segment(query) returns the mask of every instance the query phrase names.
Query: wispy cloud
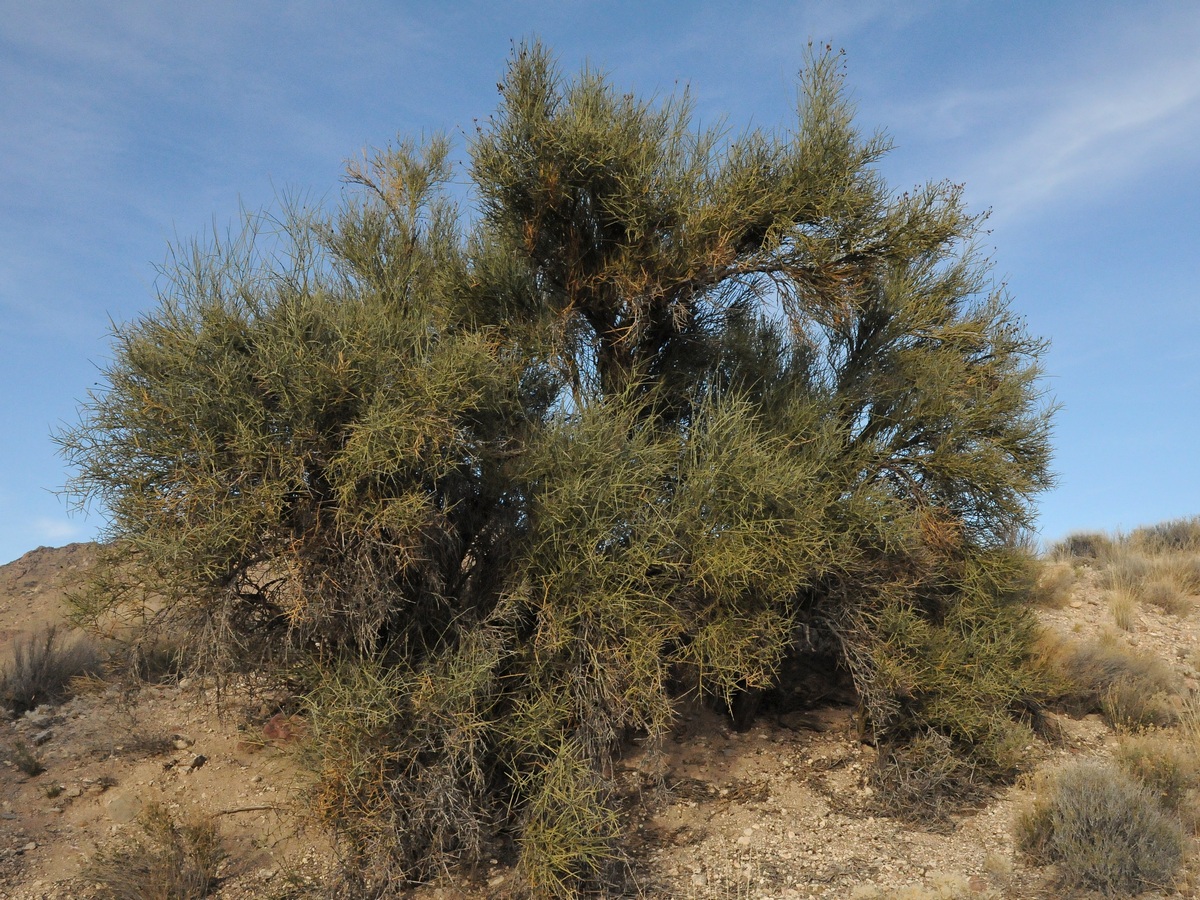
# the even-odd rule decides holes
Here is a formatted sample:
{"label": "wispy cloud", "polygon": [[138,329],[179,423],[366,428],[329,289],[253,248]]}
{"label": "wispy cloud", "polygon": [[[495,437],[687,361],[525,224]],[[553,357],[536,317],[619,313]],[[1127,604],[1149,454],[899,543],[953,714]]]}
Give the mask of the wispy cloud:
{"label": "wispy cloud", "polygon": [[1059,99],[1002,142],[980,156],[974,163],[978,188],[993,201],[998,217],[1015,217],[1083,190],[1096,195],[1194,146],[1200,133],[1200,56],[1160,60],[1134,79],[1091,86],[1076,85],[1060,94]]}

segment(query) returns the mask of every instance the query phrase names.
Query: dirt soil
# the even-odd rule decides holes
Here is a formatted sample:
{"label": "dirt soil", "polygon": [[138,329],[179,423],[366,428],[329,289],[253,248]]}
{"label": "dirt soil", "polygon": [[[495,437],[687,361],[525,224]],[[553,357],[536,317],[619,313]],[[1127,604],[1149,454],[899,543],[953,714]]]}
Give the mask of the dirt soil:
{"label": "dirt soil", "polygon": [[[702,707],[685,708],[659,762],[635,746],[624,759],[621,777],[629,789],[630,839],[638,887],[643,897],[712,898],[930,898],[1056,898],[1050,871],[1029,866],[1013,851],[1012,824],[1018,808],[1030,798],[1030,775],[1070,758],[1109,755],[1118,738],[1098,716],[1057,719],[1064,737],[1053,745],[1038,741],[1029,747],[1029,773],[976,808],[926,828],[883,815],[867,779],[876,752],[857,738],[852,707],[834,705],[762,715],[749,732],[733,732],[724,717]],[[219,899],[305,897],[337,863],[330,837],[304,820],[306,777],[278,701],[237,686],[217,704],[213,692],[186,680],[143,687],[136,695],[98,681],[60,707],[41,707],[0,728],[0,900],[88,896],[82,867],[96,850],[128,832],[147,803],[159,803],[180,817],[215,816],[229,854],[220,873]],[[39,548],[0,569],[0,666],[7,660],[15,636],[66,618],[65,596],[95,561],[94,545],[73,545],[59,549]],[[1118,638],[1168,661],[1195,691],[1200,612],[1181,619],[1142,605],[1133,628]],[[1112,616],[1092,574],[1084,570],[1069,605],[1040,613],[1046,626],[1073,638],[1113,631]],[[513,881],[510,870],[495,860],[471,879],[451,880],[414,892],[418,900],[505,898]],[[1196,846],[1177,886],[1143,898],[1199,897]],[[45,771],[29,777],[11,760],[18,745],[39,756]]]}

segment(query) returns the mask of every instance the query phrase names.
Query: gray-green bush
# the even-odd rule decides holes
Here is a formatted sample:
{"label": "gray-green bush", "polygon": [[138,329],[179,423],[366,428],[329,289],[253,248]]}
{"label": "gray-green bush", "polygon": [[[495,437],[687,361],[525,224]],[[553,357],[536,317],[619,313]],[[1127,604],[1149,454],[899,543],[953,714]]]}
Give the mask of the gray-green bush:
{"label": "gray-green bush", "polygon": [[805,652],[814,633],[831,639],[859,691],[872,735],[885,745],[935,733],[979,773],[1011,772],[1012,715],[1039,686],[1030,668],[1029,555],[1009,538],[1030,524],[1033,498],[1047,483],[1049,414],[1038,380],[1042,342],[1028,334],[973,248],[980,220],[963,209],[960,187],[940,182],[897,194],[873,168],[888,144],[855,130],[835,56],[811,59],[796,123],[777,132],[697,129],[687,97],[647,103],[590,70],[565,81],[543,47],[520,47],[502,80],[500,106],[469,144],[477,219],[464,223],[442,189],[453,174],[446,140],[402,144],[350,169],[361,192],[331,216],[287,216],[273,246],[250,231],[228,244],[183,250],[168,271],[158,309],[119,329],[106,383],[60,440],[77,472],[70,488],[111,513],[108,572],[79,604],[92,617],[131,605],[192,636],[213,664],[282,672],[308,697],[320,813],[345,831],[361,894],[424,878],[461,859],[476,860],[497,834],[512,837],[527,891],[562,896],[617,876],[621,831],[613,802],[612,763],[625,737],[661,742],[683,692],[730,702],[739,692],[770,686],[788,654]]}
{"label": "gray-green bush", "polygon": [[1179,822],[1166,814],[1148,788],[1115,767],[1087,761],[1063,768],[1042,782],[1034,803],[1017,818],[1015,834],[1019,848],[1038,864],[1055,863],[1059,879],[1065,887],[1097,890],[1110,897],[1128,897],[1150,888],[1169,886],[1183,859],[1183,833]]}

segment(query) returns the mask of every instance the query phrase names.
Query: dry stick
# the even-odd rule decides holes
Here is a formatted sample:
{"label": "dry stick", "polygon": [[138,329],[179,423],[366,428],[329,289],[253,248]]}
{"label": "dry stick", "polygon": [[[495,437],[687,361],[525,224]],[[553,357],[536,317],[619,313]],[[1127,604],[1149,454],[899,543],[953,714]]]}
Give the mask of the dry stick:
{"label": "dry stick", "polygon": [[275,805],[267,804],[257,805],[238,807],[216,811],[213,815],[229,815],[239,813],[255,811],[266,811],[271,810],[278,811],[282,811],[286,808]]}

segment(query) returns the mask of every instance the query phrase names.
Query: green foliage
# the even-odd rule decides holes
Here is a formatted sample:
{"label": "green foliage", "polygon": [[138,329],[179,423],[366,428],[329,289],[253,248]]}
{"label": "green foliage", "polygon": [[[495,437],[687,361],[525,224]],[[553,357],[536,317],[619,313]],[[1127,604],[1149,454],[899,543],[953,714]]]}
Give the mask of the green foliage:
{"label": "green foliage", "polygon": [[464,224],[441,190],[451,173],[447,142],[404,143],[350,168],[360,192],[332,216],[287,215],[273,240],[257,232],[181,254],[167,274],[159,309],[119,329],[106,385],[60,442],[78,471],[70,488],[111,512],[107,572],[79,607],[92,620],[134,611],[157,627],[194,635],[201,656],[219,667],[252,665],[300,683],[309,704],[319,812],[344,830],[363,891],[379,893],[480,855],[497,834],[513,836],[529,893],[560,896],[610,882],[620,855],[610,776],[622,737],[639,732],[653,746],[668,730],[681,692],[732,701],[737,692],[770,685],[813,631],[833,636],[863,700],[869,729],[885,744],[936,734],[978,774],[1012,771],[1013,715],[1040,686],[1030,667],[1029,554],[1009,539],[1031,523],[1033,496],[1047,485],[1049,409],[1039,393],[1040,341],[1028,335],[972,248],[978,225],[952,184],[891,193],[873,167],[887,142],[855,131],[835,56],[811,58],[795,127],[777,132],[696,130],[687,97],[652,104],[622,93],[595,71],[564,81],[545,49],[520,47],[501,85],[501,106],[469,146],[478,220]]}
{"label": "green foliage", "polygon": [[1018,846],[1038,864],[1055,863],[1063,886],[1097,890],[1109,897],[1128,897],[1149,888],[1167,886],[1180,866],[1183,854],[1183,838],[1181,826],[1162,810],[1151,793],[1137,781],[1117,769],[1094,763],[1079,763],[1063,769],[1044,781],[1032,806],[1017,819],[1015,830]]}

